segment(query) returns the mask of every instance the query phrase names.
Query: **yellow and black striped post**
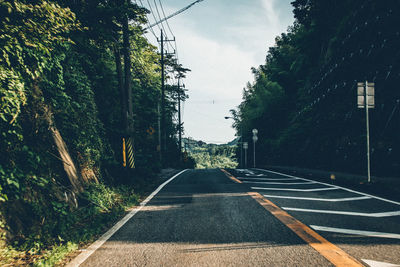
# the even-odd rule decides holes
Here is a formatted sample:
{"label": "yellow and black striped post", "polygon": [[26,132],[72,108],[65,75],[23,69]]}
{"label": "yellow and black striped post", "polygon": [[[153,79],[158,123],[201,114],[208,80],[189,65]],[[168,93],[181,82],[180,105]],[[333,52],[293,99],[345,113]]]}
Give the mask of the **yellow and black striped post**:
{"label": "yellow and black striped post", "polygon": [[133,145],[132,138],[130,137],[126,139],[126,152],[128,164],[128,167],[132,169],[135,168],[135,161],[134,156]]}
{"label": "yellow and black striped post", "polygon": [[126,145],[125,138],[122,138],[122,153],[123,167],[126,167]]}

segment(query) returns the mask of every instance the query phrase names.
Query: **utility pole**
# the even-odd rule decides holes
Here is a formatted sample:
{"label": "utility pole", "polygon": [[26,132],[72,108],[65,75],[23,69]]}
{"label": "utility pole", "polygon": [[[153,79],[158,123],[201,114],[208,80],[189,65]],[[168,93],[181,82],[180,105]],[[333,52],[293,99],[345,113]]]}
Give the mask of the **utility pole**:
{"label": "utility pole", "polygon": [[162,28],[161,30],[160,37],[161,37],[159,41],[160,42],[161,50],[161,149],[162,159],[165,159],[165,155],[167,148],[167,135],[166,125],[165,96],[165,61],[164,42],[175,41],[175,37],[173,40],[164,39],[164,34]]}
{"label": "utility pole", "polygon": [[180,80],[178,77],[178,123],[179,139],[178,137],[179,143],[179,155],[181,162],[182,160],[181,156],[182,154],[182,133],[181,116],[181,105],[180,100],[181,102],[180,87]]}
{"label": "utility pole", "polygon": [[[133,106],[133,99],[131,85],[131,66],[129,32],[129,28],[128,15],[124,13],[122,20],[122,30],[123,46],[124,68],[124,84],[122,88],[124,92],[120,93],[122,98],[127,97],[121,101],[123,101],[122,107],[123,113],[123,123],[125,124],[124,135],[122,139],[123,161],[123,166],[128,167],[132,169],[135,168],[134,141],[133,137],[134,133]],[[119,59],[119,54],[117,49],[116,52],[116,56],[117,72],[119,72],[119,84],[121,85],[122,78],[121,75],[120,63],[118,63]]]}
{"label": "utility pole", "polygon": [[161,133],[162,137],[161,148],[161,154],[164,154],[166,150],[166,137],[165,116],[165,83],[164,62],[164,39],[163,32],[161,29],[161,88]]}
{"label": "utility pole", "polygon": [[125,75],[124,80],[124,87],[126,94],[128,104],[127,117],[127,127],[126,131],[129,136],[133,136],[133,105],[132,101],[131,78],[131,68],[130,49],[129,34],[128,21],[128,17],[129,16],[125,15],[123,21],[123,41],[124,63],[124,71]]}
{"label": "utility pole", "polygon": [[161,126],[160,109],[160,103],[158,103],[157,106],[157,111],[158,117],[157,115],[158,129],[158,143],[157,150],[159,154],[160,163],[162,162],[162,158],[161,143]]}
{"label": "utility pole", "polygon": [[[240,147],[241,156],[240,156],[241,158],[240,167],[243,168],[243,154],[244,144],[243,139],[244,141],[243,136],[243,127],[244,126],[240,125],[240,140],[239,138],[238,144]],[[226,116],[223,118],[227,119],[231,119],[235,120],[235,118],[233,117]]]}

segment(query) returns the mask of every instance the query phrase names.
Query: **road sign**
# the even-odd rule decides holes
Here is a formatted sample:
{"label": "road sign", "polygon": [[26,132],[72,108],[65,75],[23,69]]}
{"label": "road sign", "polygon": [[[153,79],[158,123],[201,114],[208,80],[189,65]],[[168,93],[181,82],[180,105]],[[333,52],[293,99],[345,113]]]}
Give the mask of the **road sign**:
{"label": "road sign", "polygon": [[258,134],[258,130],[257,129],[253,129],[252,131],[253,135],[257,135]]}
{"label": "road sign", "polygon": [[[361,83],[357,83],[357,102],[358,108],[365,108],[365,100],[367,100],[368,106],[368,108],[374,108],[375,106],[375,94],[374,83],[370,83],[366,82],[367,83],[359,82]],[[365,89],[366,86],[366,91]]]}
{"label": "road sign", "polygon": [[149,135],[153,135],[155,133],[155,129],[154,128],[150,126],[146,131]]}
{"label": "road sign", "polygon": [[257,142],[258,141],[258,137],[256,136],[254,136],[252,137],[254,142]]}
{"label": "road sign", "polygon": [[364,84],[364,82],[358,82],[357,85],[357,104],[358,108],[363,108],[365,109],[366,119],[366,126],[367,160],[367,168],[368,184],[371,180],[370,167],[370,143],[369,138],[370,140],[369,133],[369,112],[368,110],[375,107],[375,94],[374,83],[369,83],[366,80]]}
{"label": "road sign", "polygon": [[248,142],[243,142],[243,149],[248,149]]}

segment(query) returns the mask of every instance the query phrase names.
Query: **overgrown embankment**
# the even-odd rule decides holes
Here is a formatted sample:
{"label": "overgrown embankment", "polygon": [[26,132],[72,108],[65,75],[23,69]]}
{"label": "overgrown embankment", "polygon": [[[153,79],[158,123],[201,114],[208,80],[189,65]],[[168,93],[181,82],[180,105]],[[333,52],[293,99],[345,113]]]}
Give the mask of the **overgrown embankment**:
{"label": "overgrown embankment", "polygon": [[[161,167],[157,150],[157,134],[149,134],[147,129],[157,129],[158,107],[160,95],[160,69],[156,49],[144,38],[141,26],[145,21],[145,10],[127,1],[93,1],[81,2],[57,0],[13,1],[0,1],[0,202],[0,265],[34,264],[45,258],[50,258],[50,265],[65,252],[75,248],[79,242],[87,241],[100,232],[111,222],[124,213],[126,208],[136,203],[141,194],[137,191],[153,183],[155,174]],[[166,111],[167,143],[170,154],[165,164],[176,163],[179,156],[176,139],[176,126],[172,120],[175,113],[175,99],[169,95],[175,93],[171,88],[171,94],[167,92]],[[130,135],[134,141],[136,170],[131,172],[123,171],[121,167],[122,137]],[[134,107],[129,122],[133,127],[133,131],[127,133],[124,127],[127,118],[122,107],[127,101],[128,95]],[[122,22],[128,19],[135,22],[124,31],[128,41],[122,42],[123,31]],[[125,84],[131,85],[128,92],[121,91]],[[169,60],[169,67],[176,66],[176,62]],[[122,49],[126,52],[124,62],[121,56]],[[124,69],[130,74],[124,76],[120,69]]]}

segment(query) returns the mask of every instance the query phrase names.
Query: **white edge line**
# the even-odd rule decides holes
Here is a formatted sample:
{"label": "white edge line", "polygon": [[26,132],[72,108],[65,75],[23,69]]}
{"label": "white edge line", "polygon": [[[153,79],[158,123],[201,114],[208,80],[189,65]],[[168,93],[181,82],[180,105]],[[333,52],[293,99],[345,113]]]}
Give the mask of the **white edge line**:
{"label": "white edge line", "polygon": [[400,239],[400,234],[388,233],[380,232],[376,232],[360,230],[346,229],[340,228],[326,227],[322,226],[310,225],[310,227],[317,231],[322,231],[339,233],[350,234],[373,237],[389,238],[396,239]]}
{"label": "white edge line", "polygon": [[[333,185],[321,182],[316,181],[314,182],[321,184],[334,187],[350,192],[362,195],[367,196],[383,201],[394,204],[399,205],[400,205],[400,202],[395,201],[383,198],[369,194],[360,192],[355,190],[353,190],[339,186],[335,185]],[[308,181],[314,181],[309,179],[298,177],[282,173],[272,171],[264,169],[260,169],[256,168],[254,169],[259,170],[270,172],[273,173],[278,174],[289,177],[296,178]]]}
{"label": "white edge line", "polygon": [[400,215],[400,211],[378,212],[380,213],[370,213],[350,212],[346,211],[326,210],[306,209],[298,208],[286,207],[282,207],[282,209],[292,211],[304,212],[317,213],[328,214],[347,215],[354,216],[373,217],[378,218],[385,217],[398,216]]}
{"label": "white edge line", "polygon": [[163,183],[143,201],[137,207],[132,210],[124,217],[105,233],[97,240],[88,247],[87,250],[81,253],[65,266],[68,267],[74,267],[78,266],[84,262],[88,258],[101,246],[116,232],[130,219],[146,205],[162,188],[178,176],[187,170],[187,168],[172,177]]}
{"label": "white edge line", "polygon": [[287,196],[269,195],[264,195],[265,197],[276,198],[290,199],[301,200],[320,201],[329,202],[335,202],[350,201],[363,200],[367,199],[371,199],[371,197],[367,196],[356,197],[344,198],[330,198],[332,199],[326,198],[317,198],[299,197]]}

